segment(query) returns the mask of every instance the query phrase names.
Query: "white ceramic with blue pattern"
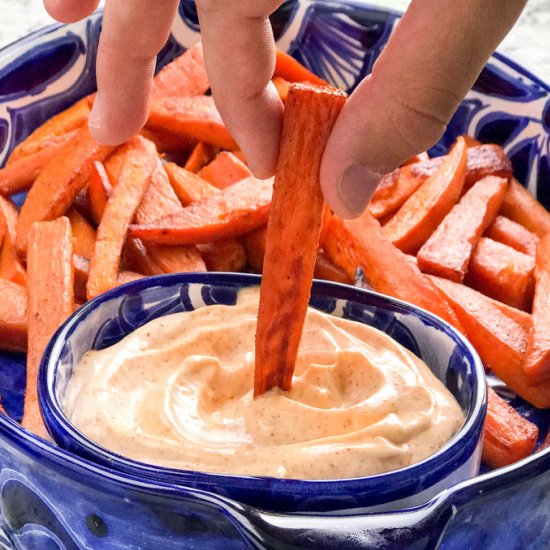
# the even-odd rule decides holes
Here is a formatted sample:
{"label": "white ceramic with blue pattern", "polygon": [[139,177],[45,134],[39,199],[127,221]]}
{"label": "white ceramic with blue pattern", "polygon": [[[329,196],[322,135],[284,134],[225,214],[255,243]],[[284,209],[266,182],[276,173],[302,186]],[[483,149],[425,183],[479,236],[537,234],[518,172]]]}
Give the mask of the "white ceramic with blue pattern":
{"label": "white ceramic with blue pattern", "polygon": [[[131,473],[119,474],[66,453],[24,432],[16,423],[0,415],[0,548],[46,549],[63,548],[115,549],[120,548],[369,548],[390,549],[419,548],[468,549],[545,549],[550,547],[550,523],[547,518],[550,507],[550,448],[497,472],[487,472],[442,492],[418,509],[356,517],[329,515],[325,517],[264,513],[253,507],[239,504],[205,491],[176,489],[167,483],[160,488],[138,480]],[[0,161],[5,159],[10,150],[44,120],[95,89],[94,66],[101,14],[97,14],[81,23],[44,29],[0,51]],[[457,134],[468,133],[485,142],[501,143],[513,162],[515,174],[548,208],[550,204],[550,87],[503,56],[495,54],[449,125],[447,133],[432,153],[443,153]],[[371,68],[398,19],[398,14],[358,3],[321,0],[287,0],[272,19],[278,44],[331,83],[351,89]],[[21,418],[25,378],[24,355],[0,352],[0,390],[5,408],[14,419]],[[172,36],[158,58],[161,66],[198,39],[198,24],[193,2],[183,0]],[[510,394],[511,404],[540,427],[541,438],[547,434],[550,414],[537,410]]]}

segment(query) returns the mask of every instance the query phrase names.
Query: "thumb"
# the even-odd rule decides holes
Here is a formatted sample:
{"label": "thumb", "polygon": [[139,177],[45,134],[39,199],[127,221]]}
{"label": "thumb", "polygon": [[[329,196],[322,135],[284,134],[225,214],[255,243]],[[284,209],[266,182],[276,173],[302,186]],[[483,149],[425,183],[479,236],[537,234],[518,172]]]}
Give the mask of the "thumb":
{"label": "thumb", "polygon": [[499,0],[428,0],[414,1],[395,30],[369,77],[362,81],[349,98],[334,127],[324,152],[320,174],[320,181],[325,199],[334,212],[344,218],[356,217],[365,209],[383,174],[390,172],[408,158],[429,148],[442,136],[447,124],[460,102],[474,82],[488,58],[519,16],[527,0],[512,0],[504,3]]}

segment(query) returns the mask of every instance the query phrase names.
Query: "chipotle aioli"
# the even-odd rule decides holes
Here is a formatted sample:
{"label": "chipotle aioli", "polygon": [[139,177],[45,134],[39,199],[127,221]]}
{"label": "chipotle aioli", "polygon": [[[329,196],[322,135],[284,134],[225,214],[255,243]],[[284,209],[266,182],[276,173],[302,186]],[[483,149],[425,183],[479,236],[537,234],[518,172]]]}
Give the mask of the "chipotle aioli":
{"label": "chipotle aioli", "polygon": [[65,410],[69,419],[88,437],[112,451],[143,462],[175,468],[218,473],[308,479],[332,479],[365,476],[400,468],[421,460],[438,450],[458,431],[465,417],[455,399],[424,363],[385,334],[363,324],[331,316],[309,308],[290,392],[273,390],[253,400],[254,344],[259,294],[257,289],[242,290],[235,306],[216,305],[160,318],[143,326],[112,347],[87,353],[76,367],[67,392]]}

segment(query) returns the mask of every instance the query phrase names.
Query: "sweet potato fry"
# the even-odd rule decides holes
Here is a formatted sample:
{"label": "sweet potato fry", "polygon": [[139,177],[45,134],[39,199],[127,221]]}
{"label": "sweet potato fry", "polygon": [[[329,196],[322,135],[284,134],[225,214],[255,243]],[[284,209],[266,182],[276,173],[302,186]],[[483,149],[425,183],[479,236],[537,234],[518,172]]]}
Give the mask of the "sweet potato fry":
{"label": "sweet potato fry", "polygon": [[67,216],[70,222],[74,242],[73,247],[75,253],[89,259],[94,255],[96,236],[96,231],[86,220],[80,213],[73,208],[72,208],[67,212]]}
{"label": "sweet potato fry", "polygon": [[510,247],[487,238],[483,237],[479,241],[472,255],[465,281],[470,286],[489,296],[513,307],[530,312],[534,291],[534,274],[535,262],[533,257],[519,252]]}
{"label": "sweet potato fry", "polygon": [[488,405],[483,442],[482,461],[493,468],[503,467],[518,461],[532,454],[536,446],[539,431],[537,426],[522,416],[512,407],[498,396],[492,389],[488,387]]}
{"label": "sweet potato fry", "polygon": [[376,219],[366,212],[361,217],[354,220],[343,220],[335,216],[331,217],[322,235],[321,246],[333,263],[343,269],[350,279],[354,279],[357,268],[362,268],[369,283],[377,291],[407,301],[432,312],[462,331],[462,328],[453,310],[440,294],[428,277],[422,274],[416,265],[390,243]]}
{"label": "sweet potato fry", "polygon": [[152,101],[149,114],[148,127],[153,129],[167,131],[172,134],[186,136],[224,148],[232,150],[238,148],[236,143],[224,125],[211,96],[196,96],[194,97],[171,97]]}
{"label": "sweet potato fry", "polygon": [[460,196],[464,183],[467,155],[467,149],[463,138],[459,137],[455,145],[436,172],[425,181],[409,198],[384,227],[384,231],[392,243],[405,253],[416,253],[451,209]]}
{"label": "sweet potato fry", "polygon": [[251,177],[243,180],[227,188],[220,193],[184,207],[182,211],[159,219],[155,222],[145,225],[131,225],[129,231],[130,235],[148,241],[169,244],[200,244],[240,236],[266,223],[271,203],[272,185],[272,180],[257,180]]}
{"label": "sweet potato fry", "polygon": [[537,235],[542,237],[550,231],[550,213],[531,195],[527,189],[513,178],[501,208],[501,214],[518,223]]}
{"label": "sweet potato fry", "polygon": [[267,226],[263,226],[255,230],[244,235],[241,239],[246,251],[248,267],[255,273],[261,273],[263,268],[263,263],[265,255],[266,239]]}
{"label": "sweet potato fry", "polygon": [[229,151],[221,151],[213,161],[200,170],[198,174],[202,178],[219,189],[223,189],[243,179],[252,175],[252,173],[244,163]]}
{"label": "sweet potato fry", "polygon": [[29,189],[45,167],[51,160],[65,145],[69,141],[74,137],[77,131],[75,130],[69,133],[57,136],[51,140],[47,147],[35,151],[19,158],[0,169],[0,194],[8,196]]}
{"label": "sweet potato fry", "polygon": [[246,250],[242,243],[235,239],[226,239],[210,243],[197,245],[208,271],[227,272],[243,270],[247,262]]}
{"label": "sweet potato fry", "polygon": [[131,142],[126,142],[114,150],[107,158],[104,163],[105,170],[109,181],[112,187],[116,186],[123,166],[125,162],[129,147],[132,146]]}
{"label": "sweet potato fry", "polygon": [[108,202],[101,222],[98,228],[95,251],[91,261],[90,270],[87,285],[87,295],[89,300],[99,294],[116,286],[119,269],[119,260],[126,236],[127,229],[139,206],[150,182],[150,176],[156,166],[157,160],[156,151],[153,144],[140,136],[135,136],[131,141],[131,147],[128,152],[117,183]]}
{"label": "sweet potato fry", "polygon": [[0,232],[0,279],[5,279],[24,286],[27,280],[25,268],[18,258],[13,244],[16,238],[17,214],[16,208],[10,200],[5,198],[0,195],[0,228],[3,228]]}
{"label": "sweet potato fry", "polygon": [[82,256],[73,253],[74,286],[74,292],[75,300],[83,304],[87,300],[86,295],[86,285],[89,274],[90,264],[90,260]]}
{"label": "sweet potato fry", "polygon": [[14,148],[8,160],[9,165],[25,157],[50,148],[61,140],[67,135],[80,128],[86,124],[90,111],[90,95],[76,102],[65,110],[50,118],[43,124],[35,130],[23,141]]}
{"label": "sweet potato fry", "polygon": [[121,269],[141,273],[147,276],[159,275],[164,273],[164,271],[152,258],[149,252],[141,240],[128,237],[126,240],[121,257]]}
{"label": "sweet potato fry", "polygon": [[186,50],[183,54],[176,58],[157,73],[154,79],[153,90],[153,96],[172,97],[193,96],[197,96],[205,94],[209,87],[209,82],[204,63],[203,55],[202,42],[198,43]]}
{"label": "sweet potato fry", "polygon": [[7,280],[0,279],[0,349],[10,351],[24,352],[27,347],[27,294],[26,289],[22,286]]}
{"label": "sweet potato fry", "polygon": [[185,170],[195,173],[198,173],[200,169],[214,159],[218,151],[217,147],[200,141],[193,149],[184,166]]}
{"label": "sweet potato fry", "polygon": [[463,282],[472,253],[484,231],[495,218],[499,210],[508,186],[508,180],[493,176],[487,176],[474,185],[451,210],[417,253],[418,265],[422,272],[429,273],[450,279],[456,282]]}
{"label": "sweet potato fry", "polygon": [[368,206],[369,212],[376,218],[381,220],[394,213],[418,188],[429,176],[424,174],[418,175],[414,175],[414,169],[410,166],[406,166],[391,173],[384,176],[377,188]]}
{"label": "sweet potato fry", "polygon": [[[372,198],[368,208],[371,213],[378,219],[382,220],[397,210],[409,197],[428,177],[432,176],[441,165],[446,157],[438,157],[407,165],[384,177]],[[489,175],[510,178],[512,174],[511,164],[501,147],[494,145],[482,145],[468,148],[464,190],[468,189],[478,180]]]}
{"label": "sweet potato fry", "polygon": [[112,147],[99,144],[91,136],[87,127],[83,127],[50,161],[36,180],[27,197],[20,211],[17,227],[16,249],[20,255],[25,255],[29,230],[33,222],[52,220],[62,215],[68,210],[77,194],[87,183],[91,173],[92,165],[95,160],[102,160],[111,151]]}
{"label": "sweet potato fry", "polygon": [[314,278],[321,279],[346,284],[350,284],[353,282],[343,269],[333,263],[327,255],[320,249],[317,254],[314,272]]}
{"label": "sweet potato fry", "polygon": [[286,100],[291,83],[279,76],[275,76],[272,81],[276,88],[280,98],[284,102]]}
{"label": "sweet potato fry", "polygon": [[525,254],[535,256],[538,243],[540,239],[536,234],[528,230],[523,226],[503,216],[498,216],[485,232],[485,236],[493,240],[507,245]]}
{"label": "sweet potato fry", "polygon": [[535,291],[533,305],[532,326],[529,332],[527,350],[523,367],[526,376],[534,383],[550,379],[550,257],[550,234],[541,239],[537,249],[535,276]]}
{"label": "sweet potato fry", "polygon": [[28,262],[28,341],[27,364],[27,382],[22,426],[38,435],[45,434],[38,402],[37,387],[38,370],[42,355],[49,340],[60,325],[74,310],[73,240],[69,220],[64,216],[53,221],[37,223],[32,226],[29,235]]}
{"label": "sweet potato fry", "polygon": [[92,217],[98,226],[101,221],[106,205],[112,191],[112,186],[111,184],[103,163],[99,161],[95,161],[92,166],[92,170],[87,190],[88,200]]}
{"label": "sweet potato fry", "polygon": [[550,383],[546,382],[536,385],[532,385],[525,375],[522,366],[524,356],[527,346],[527,332],[521,326],[508,316],[503,313],[486,297],[464,285],[458,284],[441,278],[431,277],[431,279],[452,306],[464,328],[465,334],[477,351],[486,367],[490,369],[514,391],[524,399],[540,409],[550,407]]}
{"label": "sweet potato fry", "polygon": [[[150,177],[150,183],[135,216],[136,223],[145,225],[161,217],[177,213],[183,210],[182,206],[170,184],[168,177],[159,159],[157,159],[156,165]],[[159,245],[149,242],[146,247],[153,260],[165,273],[206,271],[206,267],[198,250],[195,245],[181,246]]]}
{"label": "sweet potato fry", "polygon": [[275,77],[281,77],[290,82],[309,82],[313,84],[322,85],[328,84],[325,81],[316,75],[288,54],[277,48],[276,59],[276,64],[274,74]]}
{"label": "sweet potato fry", "polygon": [[466,142],[467,147],[470,148],[481,145],[481,142],[471,136],[467,135],[465,135],[463,136]]}
{"label": "sweet potato fry", "polygon": [[285,390],[290,389],[309,299],[324,210],[324,202],[319,182],[319,173],[322,154],[333,126],[346,100],[346,93],[335,89],[295,83],[290,89],[286,102],[279,157],[276,169],[272,206],[267,227],[264,267],[260,291],[255,353],[254,394],[256,398],[275,386]]}
{"label": "sweet potato fry", "polygon": [[476,145],[468,144],[467,161],[464,190],[467,190],[475,183],[486,176],[491,175],[509,179],[512,177],[513,171],[511,163],[503,149],[499,146],[494,144]]}
{"label": "sweet potato fry", "polygon": [[170,183],[182,205],[186,206],[193,202],[197,202],[208,197],[219,194],[219,190],[199,176],[181,167],[174,163],[165,163],[164,168],[169,177]]}
{"label": "sweet potato fry", "polygon": [[5,279],[23,286],[25,286],[27,282],[27,275],[24,267],[17,255],[15,248],[12,243],[11,236],[7,233],[4,237],[0,253],[0,279]]}

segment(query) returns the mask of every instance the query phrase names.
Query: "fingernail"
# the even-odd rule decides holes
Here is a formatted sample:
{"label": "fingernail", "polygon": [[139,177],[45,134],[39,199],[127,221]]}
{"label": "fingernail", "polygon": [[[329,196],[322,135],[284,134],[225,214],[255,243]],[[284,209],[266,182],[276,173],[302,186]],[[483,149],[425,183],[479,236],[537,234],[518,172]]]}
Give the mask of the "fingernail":
{"label": "fingernail", "polygon": [[356,217],[364,211],[378,184],[382,176],[375,173],[359,162],[348,167],[344,172],[338,185],[338,193],[341,200],[352,216]]}
{"label": "fingernail", "polygon": [[100,98],[99,93],[97,93],[89,116],[88,124],[89,128],[95,129],[99,129],[101,126],[101,111]]}

